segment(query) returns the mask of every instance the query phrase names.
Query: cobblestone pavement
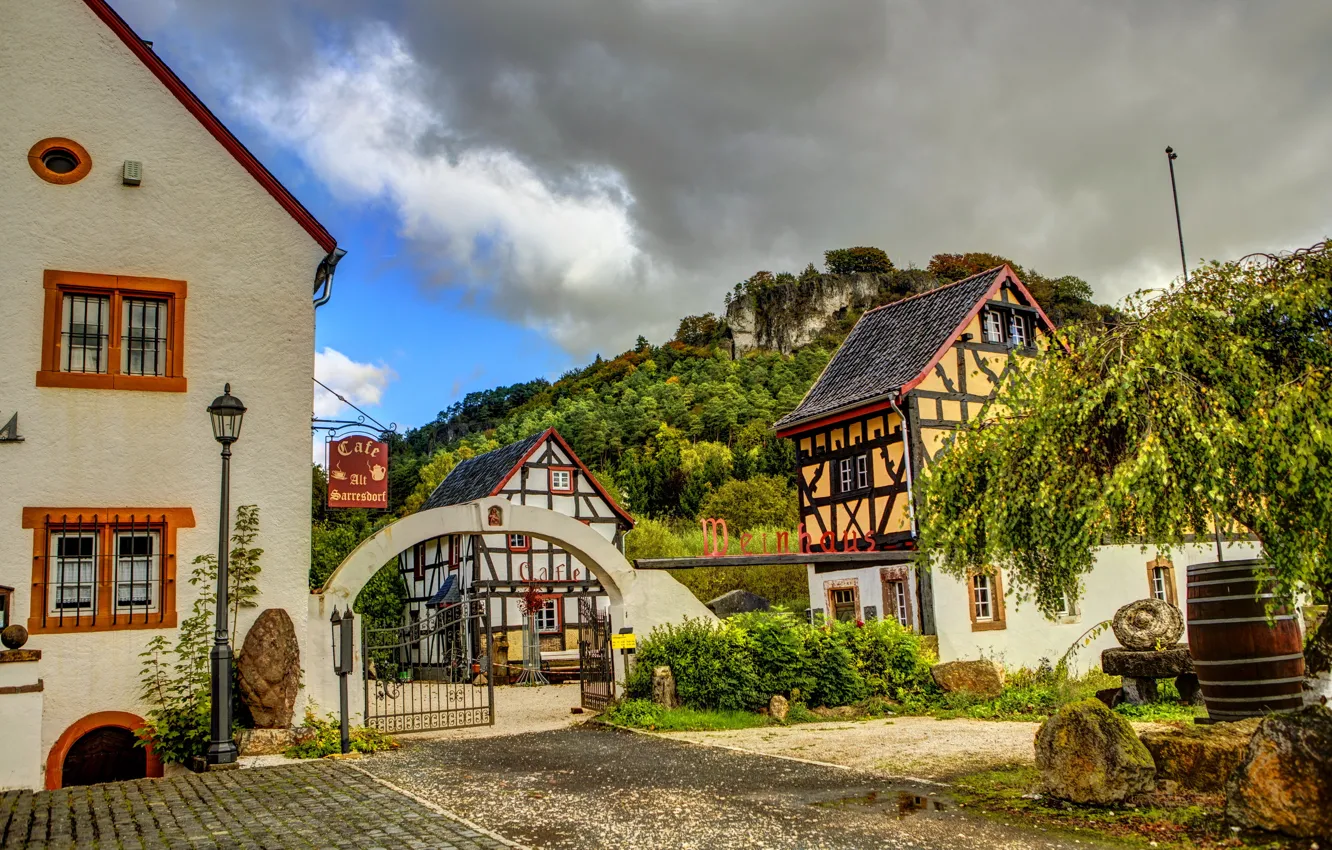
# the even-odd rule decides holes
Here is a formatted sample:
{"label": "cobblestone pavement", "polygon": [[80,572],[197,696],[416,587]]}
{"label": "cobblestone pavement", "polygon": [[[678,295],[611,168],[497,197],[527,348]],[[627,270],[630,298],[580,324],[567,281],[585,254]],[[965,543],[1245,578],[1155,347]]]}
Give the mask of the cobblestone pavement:
{"label": "cobblestone pavement", "polygon": [[753,848],[828,848],[832,850],[871,848],[1075,848],[1083,850],[1105,846],[1091,836],[1050,834],[1003,824],[953,807],[945,786],[897,781],[875,773],[698,745],[590,725],[474,741],[403,738],[403,749],[362,762],[365,769],[418,796],[534,848],[669,850],[749,850]]}
{"label": "cobblestone pavement", "polygon": [[80,787],[48,792],[0,792],[0,848],[115,848],[153,850],[160,848],[384,848],[440,848],[444,850],[479,850],[511,846],[397,792],[346,764],[316,763]]}

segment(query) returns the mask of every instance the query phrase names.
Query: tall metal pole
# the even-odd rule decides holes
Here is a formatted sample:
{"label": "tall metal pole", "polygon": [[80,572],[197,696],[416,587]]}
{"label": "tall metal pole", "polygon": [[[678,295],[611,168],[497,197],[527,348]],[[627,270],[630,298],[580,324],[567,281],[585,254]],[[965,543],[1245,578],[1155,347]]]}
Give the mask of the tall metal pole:
{"label": "tall metal pole", "polygon": [[1182,228],[1176,182],[1173,164],[1177,156],[1172,147],[1168,146],[1165,150],[1168,159],[1175,213],[1182,268],[1185,282],[1188,278],[1187,263],[1182,234]]}
{"label": "tall metal pole", "polygon": [[[1188,279],[1187,261],[1182,234],[1182,226],[1175,175],[1173,164],[1177,156],[1172,147],[1168,145],[1165,150],[1168,159],[1177,229],[1184,283],[1187,283]],[[1221,529],[1215,513],[1213,511],[1214,539],[1218,562],[1224,561],[1221,537]]]}
{"label": "tall metal pole", "polygon": [[229,464],[231,456],[230,443],[224,443],[222,451],[221,508],[219,527],[219,540],[216,603],[216,618],[214,642],[210,655],[211,667],[211,740],[207,753],[207,760],[210,765],[234,763],[238,757],[238,750],[232,738],[232,651],[229,640],[228,622],[229,510]]}

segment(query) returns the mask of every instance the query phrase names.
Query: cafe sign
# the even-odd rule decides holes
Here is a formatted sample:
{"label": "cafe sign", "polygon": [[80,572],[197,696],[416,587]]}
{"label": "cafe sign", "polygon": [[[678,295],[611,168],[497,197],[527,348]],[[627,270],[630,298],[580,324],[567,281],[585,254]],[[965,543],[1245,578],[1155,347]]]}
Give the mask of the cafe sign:
{"label": "cafe sign", "polygon": [[350,436],[328,443],[328,490],[327,505],[331,508],[388,508],[388,444],[364,436]]}

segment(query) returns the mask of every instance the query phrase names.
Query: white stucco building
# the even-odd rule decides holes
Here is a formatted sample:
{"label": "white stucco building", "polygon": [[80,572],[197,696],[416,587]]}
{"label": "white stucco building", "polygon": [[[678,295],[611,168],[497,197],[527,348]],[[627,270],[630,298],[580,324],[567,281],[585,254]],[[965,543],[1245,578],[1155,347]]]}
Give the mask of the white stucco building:
{"label": "white stucco building", "polygon": [[[103,0],[0,0],[0,195],[3,199],[0,334],[0,426],[17,414],[17,440],[0,441],[0,615],[32,632],[25,649],[40,653],[40,660],[0,662],[0,787],[55,787],[104,774],[147,708],[138,696],[140,654],[153,636],[174,636],[197,591],[187,583],[195,556],[217,551],[220,459],[205,409],[227,383],[249,408],[232,463],[231,505],[255,504],[260,508],[262,559],[259,606],[242,615],[236,647],[256,612],[276,606],[291,613],[307,657],[310,449],[314,327],[312,286],[321,267],[327,275],[339,254],[333,238],[228,131]],[[152,758],[118,770],[161,771]],[[322,641],[328,625],[311,629]]]}

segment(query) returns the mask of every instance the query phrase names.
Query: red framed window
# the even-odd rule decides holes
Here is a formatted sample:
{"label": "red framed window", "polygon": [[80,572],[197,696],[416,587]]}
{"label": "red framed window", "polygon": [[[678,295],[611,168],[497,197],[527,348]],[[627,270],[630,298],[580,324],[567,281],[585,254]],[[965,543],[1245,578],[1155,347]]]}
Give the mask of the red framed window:
{"label": "red framed window", "polygon": [[525,534],[509,534],[507,537],[509,550],[513,552],[525,552],[530,551],[530,539]]}
{"label": "red framed window", "polygon": [[413,579],[418,582],[425,581],[425,569],[426,543],[418,543],[413,546]]}
{"label": "red framed window", "polygon": [[572,467],[551,467],[549,471],[550,479],[550,489],[552,493],[569,494],[573,492],[575,471]]}
{"label": "red framed window", "polygon": [[455,535],[449,537],[448,552],[448,564],[450,570],[455,570],[459,568],[461,557],[461,538]]}

